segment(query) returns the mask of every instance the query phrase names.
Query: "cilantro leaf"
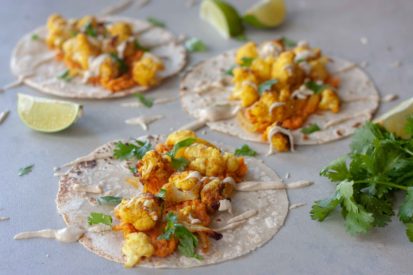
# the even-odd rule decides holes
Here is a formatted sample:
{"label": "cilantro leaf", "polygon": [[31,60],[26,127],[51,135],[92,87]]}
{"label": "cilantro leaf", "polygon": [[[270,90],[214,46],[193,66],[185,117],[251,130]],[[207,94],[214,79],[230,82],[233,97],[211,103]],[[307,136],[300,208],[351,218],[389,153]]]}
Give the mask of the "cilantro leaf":
{"label": "cilantro leaf", "polygon": [[293,48],[297,46],[297,42],[286,37],[282,37],[282,41],[283,45],[287,48]]}
{"label": "cilantro leaf", "polygon": [[301,131],[302,133],[307,135],[321,130],[322,129],[318,126],[319,125],[314,123],[312,124],[311,124],[306,127],[301,129]]}
{"label": "cilantro leaf", "polygon": [[141,45],[137,39],[135,39],[134,42],[135,49],[145,52],[148,52],[149,50],[149,48],[147,48]]}
{"label": "cilantro leaf", "polygon": [[310,212],[311,217],[313,220],[322,221],[333,211],[334,211],[339,204],[339,200],[334,196],[331,198],[317,201],[314,203]]}
{"label": "cilantro leaf", "polygon": [[241,66],[243,67],[247,67],[251,66],[251,65],[255,58],[248,57],[244,57],[242,58],[241,59]]}
{"label": "cilantro leaf", "polygon": [[342,157],[332,162],[326,167],[321,170],[320,175],[328,178],[332,181],[335,182],[339,182],[347,179],[350,175],[346,162],[346,157]]}
{"label": "cilantro leaf", "polygon": [[40,40],[40,38],[38,34],[34,34],[31,36],[31,40],[36,41]]}
{"label": "cilantro leaf", "polygon": [[348,212],[345,218],[345,226],[347,231],[352,235],[363,233],[365,233],[372,228],[374,219],[371,213],[369,213],[361,209],[357,210],[359,211],[352,211]]}
{"label": "cilantro leaf", "polygon": [[305,83],[305,86],[312,91],[313,91],[314,94],[318,94],[320,93],[328,87],[329,86],[322,84],[318,84],[317,82],[311,81],[309,81]]}
{"label": "cilantro leaf", "polygon": [[191,145],[196,142],[196,138],[194,138],[190,137],[192,138],[187,138],[178,142],[173,146],[172,150],[167,153],[170,157],[175,157],[176,153],[182,148],[187,147]]}
{"label": "cilantro leaf", "polygon": [[399,217],[401,221],[405,223],[412,222],[413,222],[413,187],[408,187],[407,192],[404,199],[403,203],[400,205],[399,212]]}
{"label": "cilantro leaf", "polygon": [[265,91],[270,90],[271,90],[272,86],[278,82],[278,80],[274,79],[270,80],[268,80],[262,83],[258,86],[258,91],[261,96]]}
{"label": "cilantro leaf", "polygon": [[172,157],[171,160],[171,164],[174,169],[178,171],[183,171],[188,166],[189,162],[189,161],[184,158],[183,157],[179,158]]}
{"label": "cilantro leaf", "polygon": [[92,22],[90,22],[86,24],[84,28],[84,33],[89,36],[93,37],[97,37],[97,32],[95,28],[93,26]]}
{"label": "cilantro leaf", "polygon": [[108,215],[101,213],[95,212],[91,212],[88,218],[88,223],[89,225],[102,224],[111,225],[112,223],[112,217],[109,215]]}
{"label": "cilantro leaf", "polygon": [[128,66],[125,61],[125,60],[119,57],[118,57],[117,53],[110,53],[111,58],[117,63],[119,69],[119,73],[122,74],[127,72],[128,70]]}
{"label": "cilantro leaf", "polygon": [[164,199],[166,195],[166,189],[163,189],[163,188],[154,196],[161,199]]}
{"label": "cilantro leaf", "polygon": [[27,166],[19,169],[18,174],[19,176],[23,176],[28,174],[32,172],[34,165],[34,164]]}
{"label": "cilantro leaf", "polygon": [[66,70],[58,76],[58,78],[63,80],[67,82],[69,82],[72,78],[70,74],[70,72],[68,69]]}
{"label": "cilantro leaf", "polygon": [[207,46],[204,43],[204,42],[197,38],[189,38],[185,43],[185,48],[190,52],[204,52],[207,50]]}
{"label": "cilantro leaf", "polygon": [[406,228],[406,234],[408,238],[411,241],[409,242],[413,242],[413,223],[407,223],[405,224]]}
{"label": "cilantro leaf", "polygon": [[164,230],[164,233],[157,238],[161,240],[164,239],[169,240],[173,235],[177,238],[179,242],[178,247],[178,251],[183,255],[187,257],[192,257],[198,259],[202,259],[202,257],[196,253],[196,248],[198,245],[198,241],[197,237],[184,226],[178,222],[177,216],[174,213],[170,212],[164,217],[167,223]]}
{"label": "cilantro leaf", "polygon": [[410,115],[407,119],[405,126],[405,130],[412,138],[413,134],[413,115]]}
{"label": "cilantro leaf", "polygon": [[230,76],[234,76],[233,71],[236,67],[236,65],[232,65],[230,68],[225,71],[225,74]]}
{"label": "cilantro leaf", "polygon": [[153,106],[154,102],[154,100],[150,98],[145,97],[143,94],[138,93],[134,94],[134,95],[145,107],[150,108]]}
{"label": "cilantro leaf", "polygon": [[163,28],[166,26],[165,22],[162,21],[154,17],[147,17],[147,21],[154,26],[160,27]]}
{"label": "cilantro leaf", "polygon": [[102,196],[97,198],[97,202],[101,205],[117,205],[122,201],[122,197],[110,196]]}
{"label": "cilantro leaf", "polygon": [[245,144],[240,147],[241,148],[236,149],[234,154],[237,156],[256,156],[257,154],[257,152],[251,148],[246,144]]}
{"label": "cilantro leaf", "polygon": [[139,160],[143,158],[143,157],[148,151],[152,150],[152,146],[149,141],[141,142],[143,141],[136,140],[136,144],[130,143],[117,142],[115,145],[114,152],[114,158],[117,159],[122,159],[120,160],[135,158]]}

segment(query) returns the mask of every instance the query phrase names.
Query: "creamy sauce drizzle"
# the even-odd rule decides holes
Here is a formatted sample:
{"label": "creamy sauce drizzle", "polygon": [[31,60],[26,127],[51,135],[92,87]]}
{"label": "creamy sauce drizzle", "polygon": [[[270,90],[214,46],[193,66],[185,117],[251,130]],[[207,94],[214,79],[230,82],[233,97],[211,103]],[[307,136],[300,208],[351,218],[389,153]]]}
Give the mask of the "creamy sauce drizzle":
{"label": "creamy sauce drizzle", "polygon": [[284,183],[280,181],[280,182],[273,181],[271,182],[249,181],[245,181],[247,182],[242,182],[237,184],[236,186],[236,190],[239,191],[245,191],[247,192],[252,191],[271,190],[275,190],[294,189],[303,188],[309,186],[313,184],[313,182],[309,181],[298,181],[287,184]]}
{"label": "creamy sauce drizzle", "polygon": [[381,102],[390,102],[398,99],[400,97],[396,94],[388,94],[381,98]]}
{"label": "creamy sauce drizzle", "polygon": [[24,80],[32,76],[34,74],[30,73],[32,74],[21,75],[23,76],[18,76],[17,80],[8,84],[4,85],[1,89],[0,87],[0,92],[4,92],[11,89],[15,88],[23,84],[24,84]]}
{"label": "creamy sauce drizzle", "polygon": [[6,221],[10,219],[9,217],[1,216],[0,217],[0,221]]}
{"label": "creamy sauce drizzle", "polygon": [[256,216],[254,215],[258,214],[258,210],[256,209],[250,209],[252,210],[247,210],[247,211],[243,213],[228,220],[227,223],[229,224],[241,221],[243,221],[250,218],[251,217]]}
{"label": "creamy sauce drizzle", "polygon": [[371,113],[369,112],[364,111],[364,112],[357,113],[345,116],[332,120],[329,121],[323,125],[323,129],[326,129],[330,127],[341,123],[352,119],[355,118],[362,116],[371,116]]}
{"label": "creamy sauce drizzle", "polygon": [[98,224],[91,226],[88,228],[88,232],[98,233],[110,231],[112,230],[112,227],[110,225],[102,224]]}
{"label": "creamy sauce drizzle", "polygon": [[193,90],[194,93],[200,94],[211,91],[211,89],[221,89],[226,88],[225,83],[226,83],[224,78],[219,80],[210,82],[200,85],[196,86]]}
{"label": "creamy sauce drizzle", "polygon": [[73,184],[72,189],[77,192],[84,192],[88,193],[99,194],[103,193],[103,190],[101,186],[99,185],[82,185],[75,183],[77,184]]}
{"label": "creamy sauce drizzle", "polygon": [[292,98],[305,99],[313,94],[313,91],[312,91],[305,86],[306,85],[301,85],[298,89],[293,92],[291,96]]}
{"label": "creamy sauce drizzle", "polygon": [[272,113],[273,110],[277,108],[285,105],[285,103],[283,102],[275,102],[271,104],[269,108],[269,113]]}
{"label": "creamy sauce drizzle", "polygon": [[141,126],[144,131],[147,131],[148,129],[148,125],[164,117],[163,115],[155,115],[153,116],[141,116],[134,118],[128,119],[124,122],[127,124],[132,125],[137,125]]}
{"label": "creamy sauce drizzle", "polygon": [[272,57],[276,57],[282,52],[282,48],[277,44],[272,42],[265,42],[259,49],[259,54],[261,58]]}
{"label": "creamy sauce drizzle", "polygon": [[102,54],[96,57],[89,57],[88,64],[89,64],[88,68],[89,69],[85,71],[83,75],[83,82],[86,83],[90,77],[98,76],[100,67],[105,60],[109,57],[107,54]]}
{"label": "creamy sauce drizzle", "polygon": [[348,65],[340,69],[339,69],[332,74],[334,74],[343,73],[351,70],[357,67],[357,64],[353,64],[355,63]]}
{"label": "creamy sauce drizzle", "polygon": [[37,238],[43,238],[56,239],[57,241],[69,243],[78,241],[84,234],[85,230],[79,227],[69,226],[62,229],[57,230],[53,229],[47,229],[36,231],[23,232],[15,235],[14,238],[16,240],[28,239]]}
{"label": "creamy sauce drizzle", "polygon": [[227,211],[230,213],[232,213],[232,206],[231,201],[227,199],[224,199],[219,201],[219,207],[218,211],[222,212]]}
{"label": "creamy sauce drizzle", "polygon": [[5,121],[8,116],[10,112],[11,111],[6,110],[8,111],[1,112],[0,115],[0,124],[1,124]]}
{"label": "creamy sauce drizzle", "polygon": [[189,174],[181,181],[185,181],[192,178],[195,178],[199,180],[203,177],[202,176],[198,171],[190,171]]}
{"label": "creamy sauce drizzle", "polygon": [[248,220],[244,219],[246,220],[243,220],[236,222],[228,224],[220,228],[214,229],[212,230],[219,232],[225,231],[228,230],[233,229],[245,223]]}
{"label": "creamy sauce drizzle", "polygon": [[[157,98],[153,100],[154,105],[163,104],[164,104],[175,101],[176,99],[176,97],[163,97],[161,98]],[[121,106],[124,107],[139,107],[144,106],[141,102],[137,101],[133,102],[122,103]]]}
{"label": "creamy sauce drizzle", "polygon": [[280,133],[287,135],[289,139],[290,147],[290,149],[293,153],[294,151],[294,141],[292,133],[288,130],[279,126],[275,126],[272,126],[269,131],[267,137],[270,145],[269,148],[267,155],[270,155],[274,153],[275,151],[275,149],[272,142],[272,139],[275,134]]}
{"label": "creamy sauce drizzle", "polygon": [[292,204],[289,208],[289,210],[295,209],[301,207],[305,206],[307,204],[305,203],[298,203],[296,204]]}

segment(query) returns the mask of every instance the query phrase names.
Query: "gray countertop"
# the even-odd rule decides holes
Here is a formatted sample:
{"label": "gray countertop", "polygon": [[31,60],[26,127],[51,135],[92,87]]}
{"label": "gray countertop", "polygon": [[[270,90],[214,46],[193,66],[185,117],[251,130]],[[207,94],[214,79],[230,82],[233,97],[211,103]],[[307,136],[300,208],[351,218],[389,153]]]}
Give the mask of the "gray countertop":
{"label": "gray countertop", "polygon": [[[143,114],[164,114],[166,118],[151,125],[150,133],[165,134],[192,119],[181,109],[178,101],[150,109],[122,108],[121,103],[131,101],[130,98],[103,101],[79,100],[85,107],[85,115],[71,129],[55,134],[44,134],[33,131],[23,125],[16,112],[16,93],[21,92],[33,95],[43,95],[26,86],[0,94],[0,111],[11,110],[10,116],[0,127],[0,167],[2,167],[0,189],[0,216],[8,216],[11,220],[0,222],[0,274],[172,274],[293,274],[411,274],[413,269],[413,246],[406,238],[403,227],[395,217],[387,228],[374,230],[366,236],[352,237],[345,232],[342,219],[335,215],[323,223],[314,222],[308,217],[312,201],[325,197],[332,192],[334,186],[325,179],[318,176],[320,169],[330,161],[347,152],[349,139],[320,146],[301,147],[294,153],[265,157],[267,146],[256,144],[251,145],[260,152],[264,161],[282,176],[289,172],[293,175],[290,180],[306,179],[315,181],[315,185],[306,189],[289,191],[290,203],[306,203],[306,206],[291,211],[283,228],[267,245],[246,256],[221,264],[188,270],[153,270],[138,268],[127,271],[120,265],[105,260],[90,253],[79,244],[63,244],[50,240],[15,241],[12,236],[21,231],[63,227],[64,223],[57,213],[54,200],[57,189],[57,178],[53,177],[53,167],[67,162],[90,151],[99,145],[116,138],[123,138],[145,134],[139,126],[129,126],[123,123],[124,119]],[[402,100],[412,95],[411,85],[413,81],[413,2],[409,0],[388,1],[326,0],[290,0],[288,4],[288,19],[279,29],[268,31],[248,30],[248,37],[258,41],[284,35],[297,40],[308,40],[312,45],[321,47],[327,54],[339,56],[359,63],[367,62],[366,70],[372,78],[382,94],[397,93]],[[14,80],[9,68],[10,54],[19,37],[46,22],[46,18],[53,12],[59,12],[68,17],[77,17],[87,14],[92,14],[115,1],[91,0],[87,1],[19,0],[2,0],[0,11],[0,83],[5,84]],[[208,25],[198,18],[198,6],[187,8],[185,0],[154,0],[141,11],[133,7],[122,13],[130,17],[145,18],[150,15],[166,21],[169,29],[178,34],[183,33],[200,38],[209,45],[209,52],[191,55],[191,64],[240,45],[237,41],[225,41]],[[173,78],[155,90],[151,96],[178,95],[178,78]],[[237,146],[245,142],[207,130],[206,138]],[[33,172],[23,178],[17,175],[18,169],[29,164],[35,164]],[[241,10],[245,10],[253,1],[234,1]],[[381,104],[380,113],[394,106],[398,101]],[[401,68],[394,68],[391,64],[398,61],[402,62]],[[366,46],[360,42],[362,36],[369,40]]]}

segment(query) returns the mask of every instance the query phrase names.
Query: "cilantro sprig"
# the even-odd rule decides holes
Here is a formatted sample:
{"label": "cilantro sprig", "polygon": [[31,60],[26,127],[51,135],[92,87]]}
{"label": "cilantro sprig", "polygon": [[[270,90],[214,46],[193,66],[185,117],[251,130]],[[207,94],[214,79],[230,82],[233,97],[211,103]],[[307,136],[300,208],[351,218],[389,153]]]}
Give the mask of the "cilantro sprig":
{"label": "cilantro sprig", "polygon": [[102,224],[111,225],[112,223],[112,216],[97,212],[91,212],[88,218],[88,224],[91,225]]}
{"label": "cilantro sprig", "polygon": [[309,81],[305,83],[305,86],[312,91],[313,91],[314,94],[318,94],[320,93],[328,87],[329,86],[322,84],[318,84],[317,82],[311,81]]}
{"label": "cilantro sprig", "polygon": [[97,198],[97,202],[101,205],[117,205],[122,201],[122,197],[112,196],[102,196]]}
{"label": "cilantro sprig", "polygon": [[245,144],[238,148],[236,149],[234,154],[237,156],[252,156],[252,157],[257,155],[257,152],[250,147],[246,144]]}
{"label": "cilantro sprig", "polygon": [[310,213],[313,220],[323,221],[339,206],[345,222],[346,229],[351,235],[365,233],[375,227],[382,227],[388,224],[394,215],[395,193],[402,191],[404,195],[404,199],[398,210],[398,218],[405,224],[407,237],[413,242],[413,138],[405,140],[398,138],[380,126],[372,123],[368,123],[354,134],[351,145],[351,152],[347,155],[336,160],[322,170],[320,174],[336,184],[336,190],[331,197],[314,202]]}
{"label": "cilantro sprig", "polygon": [[154,17],[149,17],[148,16],[147,21],[154,26],[161,27],[161,28],[165,28],[166,26],[165,22],[162,21]]}
{"label": "cilantro sprig", "polygon": [[194,37],[189,39],[185,42],[185,48],[190,52],[205,52],[207,49],[207,47],[203,41],[197,38]]}
{"label": "cilantro sprig", "polygon": [[69,82],[72,78],[71,74],[70,76],[70,72],[68,69],[66,70],[62,73],[59,76],[58,74],[58,78],[67,82]]}
{"label": "cilantro sprig", "polygon": [[225,71],[225,75],[234,76],[233,71],[237,66],[235,64],[233,65]]}
{"label": "cilantro sprig", "polygon": [[118,66],[120,75],[121,74],[126,73],[128,70],[128,66],[124,59],[119,57],[117,54],[118,53],[111,53],[110,55],[111,57],[116,63]]}
{"label": "cilantro sprig", "polygon": [[148,140],[144,142],[136,139],[135,144],[131,142],[124,143],[122,142],[118,142],[115,144],[114,153],[114,158],[116,159],[127,160],[132,158],[136,158],[138,160],[142,159],[145,154],[149,151],[152,150],[152,146]]}
{"label": "cilantro sprig", "polygon": [[19,176],[23,176],[28,174],[31,173],[34,167],[34,164],[33,164],[26,166],[19,169],[18,174]]}
{"label": "cilantro sprig", "polygon": [[281,38],[283,45],[287,48],[293,48],[297,46],[297,42],[286,37],[282,37],[282,40]]}
{"label": "cilantro sprig", "polygon": [[239,64],[243,67],[250,67],[255,58],[249,57],[242,57],[241,60],[241,64]]}
{"label": "cilantro sprig", "polygon": [[172,150],[166,153],[171,159],[171,164],[174,169],[178,171],[182,171],[183,170],[188,166],[189,162],[189,161],[182,157],[178,158],[175,157],[176,153],[182,148],[187,147],[194,143],[197,140],[194,138],[188,138],[176,143],[172,149]]}
{"label": "cilantro sprig", "polygon": [[164,189],[162,188],[156,195],[155,193],[155,197],[162,199],[164,199],[166,195],[166,189]]}
{"label": "cilantro sprig", "polygon": [[150,108],[153,106],[154,102],[155,101],[151,98],[146,97],[142,94],[138,93],[134,95],[145,107]]}
{"label": "cilantro sprig", "polygon": [[276,79],[271,79],[273,80],[268,80],[262,83],[258,86],[258,91],[261,96],[265,91],[271,90],[272,86],[278,82],[278,80]]}
{"label": "cilantro sprig", "polygon": [[198,241],[197,237],[184,226],[178,222],[177,216],[174,213],[170,212],[165,216],[166,223],[167,221],[166,226],[163,234],[161,234],[157,239],[164,240],[169,240],[173,235],[179,241],[178,248],[179,253],[187,257],[191,257],[200,260],[203,258],[195,252],[198,245]]}
{"label": "cilantro sprig", "polygon": [[40,40],[40,36],[37,34],[32,34],[31,39],[31,40],[36,41]]}
{"label": "cilantro sprig", "polygon": [[89,36],[93,37],[97,37],[97,31],[93,26],[92,22],[90,22],[86,24],[84,28],[84,33]]}
{"label": "cilantro sprig", "polygon": [[301,131],[302,133],[308,135],[321,130],[321,129],[318,124],[317,124],[314,123],[310,124],[306,127],[302,128]]}

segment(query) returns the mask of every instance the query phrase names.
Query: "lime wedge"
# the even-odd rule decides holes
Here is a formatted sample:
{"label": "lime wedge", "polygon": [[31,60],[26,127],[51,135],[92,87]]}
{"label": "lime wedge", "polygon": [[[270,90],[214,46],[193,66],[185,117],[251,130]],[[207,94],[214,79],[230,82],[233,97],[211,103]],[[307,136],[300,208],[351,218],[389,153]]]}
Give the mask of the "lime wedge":
{"label": "lime wedge", "polygon": [[390,110],[378,118],[373,121],[381,125],[389,131],[402,138],[410,138],[410,134],[406,132],[405,128],[407,120],[413,113],[413,98],[404,101],[400,104]]}
{"label": "lime wedge", "polygon": [[65,129],[72,125],[82,114],[82,106],[71,102],[46,99],[22,94],[18,94],[18,99],[17,108],[20,119],[30,128],[37,131],[46,132],[57,132]]}
{"label": "lime wedge", "polygon": [[229,4],[223,1],[219,0],[204,0],[201,5],[200,10],[200,16],[204,21],[208,22],[218,30],[220,34],[226,38],[234,37],[242,34],[244,29],[241,18],[235,8]]}
{"label": "lime wedge", "polygon": [[257,4],[247,11],[243,17],[244,21],[254,27],[259,28],[272,28],[277,26],[281,24],[284,20],[286,16],[286,9],[284,0],[263,0]]}

